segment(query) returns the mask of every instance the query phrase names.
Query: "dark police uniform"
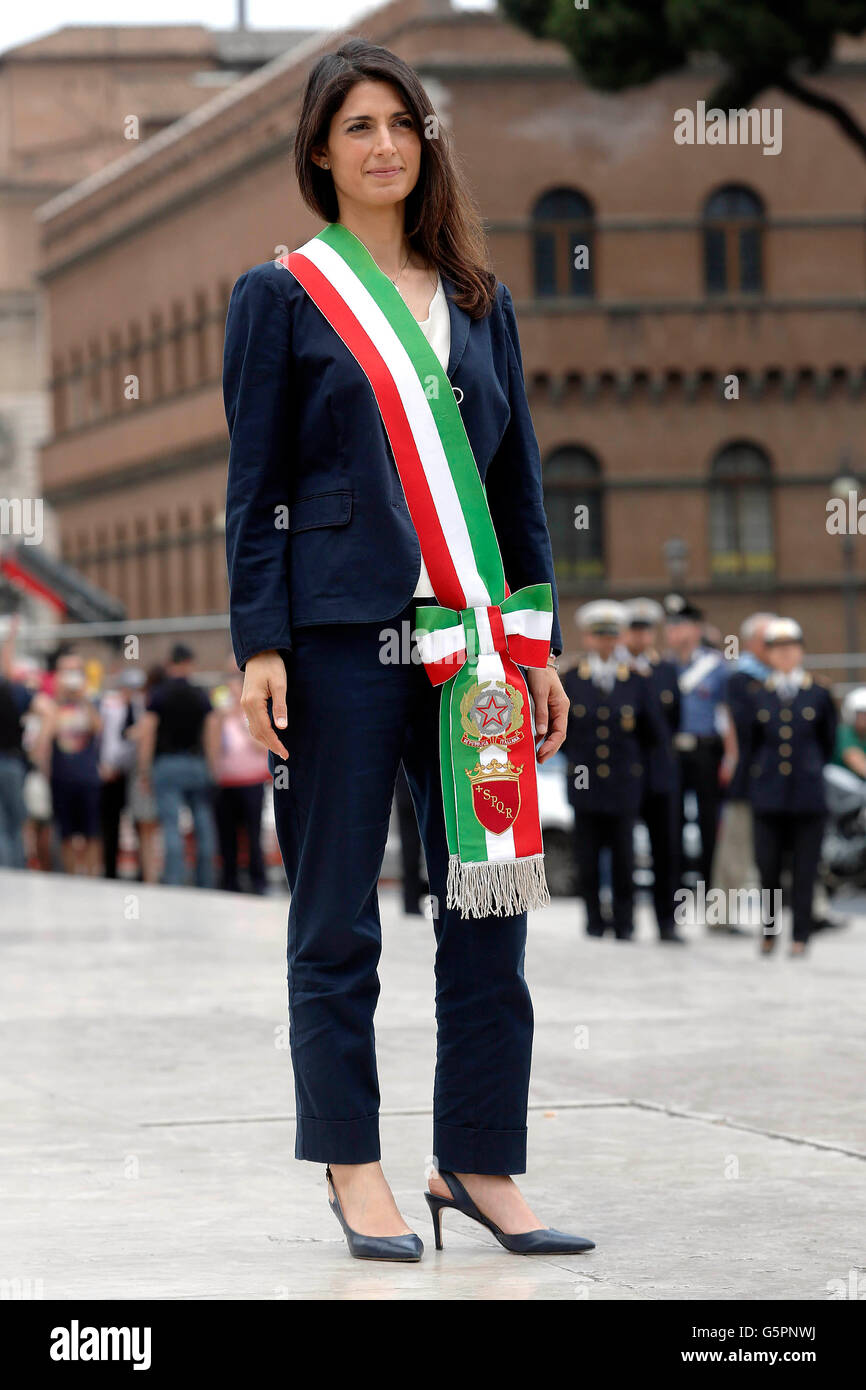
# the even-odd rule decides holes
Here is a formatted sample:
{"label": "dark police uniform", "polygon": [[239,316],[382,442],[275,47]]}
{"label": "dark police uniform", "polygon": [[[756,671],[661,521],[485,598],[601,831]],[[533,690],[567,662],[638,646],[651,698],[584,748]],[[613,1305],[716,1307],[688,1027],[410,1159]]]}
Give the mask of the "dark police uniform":
{"label": "dark police uniform", "polygon": [[[609,693],[593,680],[590,661],[582,658],[576,666],[563,674],[562,683],[571,703],[564,749],[568,764],[568,797],[575,810],[575,839],[581,891],[586,903],[588,935],[602,936],[607,924],[602,917],[599,895],[599,851],[610,846],[612,858],[613,929],[618,939],[629,939],[633,933],[633,830],[644,792],[647,759],[651,749],[664,740],[661,716],[649,677],[635,672],[626,663],[617,664],[615,681]],[[585,785],[574,785],[583,768]]]}
{"label": "dark police uniform", "polygon": [[[755,856],[764,890],[779,889],[784,855],[790,851],[792,859],[793,940],[807,942],[811,931],[813,891],[818,868],[826,807],[823,784],[823,767],[832,757],[838,718],[828,689],[806,672],[800,689],[789,698],[783,698],[777,691],[774,672],[753,696],[747,759],[754,821]],[[765,935],[772,935],[765,924]]]}
{"label": "dark police uniform", "polygon": [[755,701],[764,687],[763,681],[747,671],[736,670],[728,677],[726,700],[735,728],[739,752],[737,764],[727,789],[726,800],[730,802],[750,800],[750,771],[747,751],[750,739],[750,730],[755,711]]}
{"label": "dark police uniform", "polygon": [[[673,737],[678,732],[680,720],[680,694],[676,667],[653,650],[646,653],[648,679],[658,700],[661,713],[663,738],[650,751],[643,793],[638,814],[646,826],[650,842],[654,876],[653,897],[659,933],[662,938],[675,932],[675,894],[679,878],[679,857],[680,803],[678,762],[673,745]],[[640,658],[636,658],[636,670],[641,671]]]}

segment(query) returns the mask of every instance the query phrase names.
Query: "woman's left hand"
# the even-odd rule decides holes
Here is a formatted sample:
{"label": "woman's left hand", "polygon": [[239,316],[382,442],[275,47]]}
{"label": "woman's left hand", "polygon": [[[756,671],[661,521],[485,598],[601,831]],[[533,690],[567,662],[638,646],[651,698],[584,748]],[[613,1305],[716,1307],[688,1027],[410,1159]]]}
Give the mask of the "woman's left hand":
{"label": "woman's left hand", "polygon": [[542,763],[559,750],[566,736],[569,705],[569,698],[563,688],[558,674],[553,667],[538,668],[532,667],[526,669],[526,681],[535,706],[536,735],[548,735],[537,751],[537,762]]}

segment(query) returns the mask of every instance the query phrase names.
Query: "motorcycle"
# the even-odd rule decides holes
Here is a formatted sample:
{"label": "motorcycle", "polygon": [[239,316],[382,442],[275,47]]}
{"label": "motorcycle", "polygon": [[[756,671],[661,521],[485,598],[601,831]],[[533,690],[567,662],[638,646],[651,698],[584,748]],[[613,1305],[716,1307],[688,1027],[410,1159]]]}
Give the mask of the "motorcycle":
{"label": "motorcycle", "polygon": [[866,890],[866,781],[847,769],[836,765],[826,765],[823,774],[827,807],[827,823],[823,840],[820,873],[828,894],[834,894],[843,888],[849,891]]}

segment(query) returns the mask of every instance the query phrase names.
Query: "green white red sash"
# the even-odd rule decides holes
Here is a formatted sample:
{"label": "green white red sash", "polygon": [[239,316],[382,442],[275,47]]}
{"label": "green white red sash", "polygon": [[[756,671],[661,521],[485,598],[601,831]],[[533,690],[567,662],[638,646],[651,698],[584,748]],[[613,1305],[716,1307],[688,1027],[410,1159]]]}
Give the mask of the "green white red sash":
{"label": "green white red sash", "polygon": [[343,225],[332,224],[280,262],[295,276],[364,370],[376,397],[438,606],[418,605],[415,622],[419,653],[433,684],[443,686],[440,707],[440,766],[449,855],[446,905],[470,916],[513,914],[548,902],[537,794],[534,710],[520,666],[546,665],[553,619],[551,585],[545,581],[510,593],[483,486],[449,378],[424,333],[392,281],[379,268],[361,241]]}

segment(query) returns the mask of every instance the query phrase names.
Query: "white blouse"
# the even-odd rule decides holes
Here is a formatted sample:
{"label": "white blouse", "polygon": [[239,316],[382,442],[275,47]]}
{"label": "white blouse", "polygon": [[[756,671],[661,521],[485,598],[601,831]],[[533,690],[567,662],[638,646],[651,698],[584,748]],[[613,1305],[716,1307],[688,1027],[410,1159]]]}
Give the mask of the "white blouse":
{"label": "white blouse", "polygon": [[[450,353],[450,316],[441,276],[437,275],[437,287],[429,308],[428,317],[424,320],[418,320],[420,326],[435,352],[443,368],[447,370]],[[435,598],[430,580],[422,557],[420,574],[413,597]]]}

